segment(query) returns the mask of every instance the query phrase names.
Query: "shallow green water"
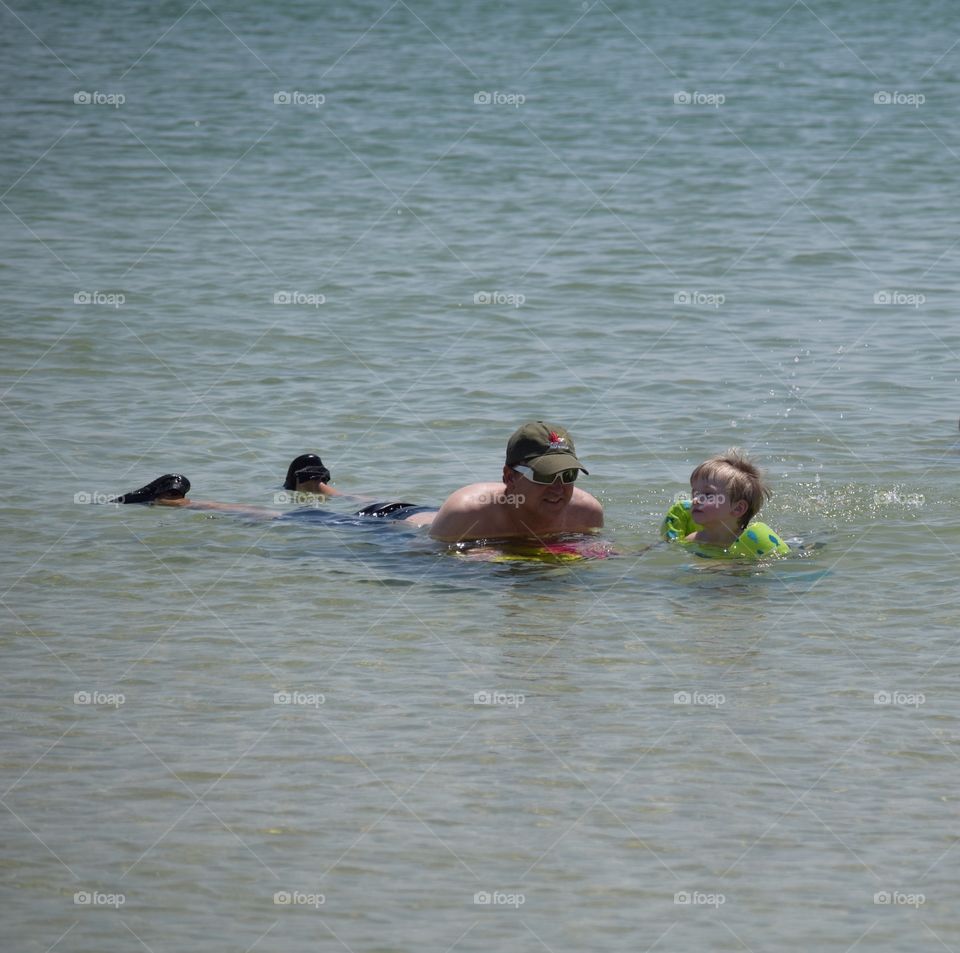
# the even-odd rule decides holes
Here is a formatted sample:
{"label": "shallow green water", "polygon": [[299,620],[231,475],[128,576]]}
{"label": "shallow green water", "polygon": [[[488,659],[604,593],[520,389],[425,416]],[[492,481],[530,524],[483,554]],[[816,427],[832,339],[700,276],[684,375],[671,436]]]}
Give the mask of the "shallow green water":
{"label": "shallow green water", "polygon": [[[957,946],[958,613],[956,607],[959,331],[956,322],[957,11],[948,3],[657,8],[602,3],[285,5],[238,3],[7,6],[2,16],[0,386],[5,451],[2,572],[5,741],[2,767],[4,931],[20,950],[358,950],[939,949]],[[341,488],[435,504],[459,484],[498,476],[508,433],[537,416],[571,428],[619,557],[566,565],[472,563],[398,527],[321,527],[73,501],[134,487],[165,471],[188,474],[197,497],[270,505],[292,456],[318,450]],[[738,443],[767,465],[777,493],[762,517],[786,536],[822,545],[809,555],[765,568],[711,567],[653,543],[659,520],[697,461]],[[74,103],[81,91],[126,101]]]}

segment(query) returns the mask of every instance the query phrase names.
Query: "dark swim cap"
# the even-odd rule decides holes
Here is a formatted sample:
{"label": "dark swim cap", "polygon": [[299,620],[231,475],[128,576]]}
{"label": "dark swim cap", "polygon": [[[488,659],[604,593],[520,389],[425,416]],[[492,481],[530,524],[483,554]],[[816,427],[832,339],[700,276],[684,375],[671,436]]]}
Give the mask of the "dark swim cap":
{"label": "dark swim cap", "polygon": [[292,461],[289,466],[283,486],[287,490],[295,490],[298,483],[308,480],[318,480],[324,483],[329,483],[331,479],[330,471],[323,465],[321,459],[315,454],[303,454]]}

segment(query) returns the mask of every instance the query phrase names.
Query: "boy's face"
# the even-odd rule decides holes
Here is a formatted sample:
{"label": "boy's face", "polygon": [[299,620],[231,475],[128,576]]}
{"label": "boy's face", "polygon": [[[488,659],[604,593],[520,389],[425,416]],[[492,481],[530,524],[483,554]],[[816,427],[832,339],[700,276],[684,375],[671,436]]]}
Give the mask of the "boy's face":
{"label": "boy's face", "polygon": [[728,490],[728,486],[722,482],[702,478],[691,482],[692,515],[694,522],[705,527],[722,525],[736,528],[748,508],[747,502],[743,500],[732,502]]}

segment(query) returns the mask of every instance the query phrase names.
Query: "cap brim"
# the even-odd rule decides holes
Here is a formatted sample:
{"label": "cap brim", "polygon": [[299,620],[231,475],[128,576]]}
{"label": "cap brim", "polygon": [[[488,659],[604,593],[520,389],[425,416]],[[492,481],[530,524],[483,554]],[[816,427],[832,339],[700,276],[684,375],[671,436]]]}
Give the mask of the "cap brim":
{"label": "cap brim", "polygon": [[531,467],[538,475],[549,476],[554,476],[564,470],[576,468],[589,476],[589,472],[573,454],[566,453],[552,453],[523,461],[523,465]]}

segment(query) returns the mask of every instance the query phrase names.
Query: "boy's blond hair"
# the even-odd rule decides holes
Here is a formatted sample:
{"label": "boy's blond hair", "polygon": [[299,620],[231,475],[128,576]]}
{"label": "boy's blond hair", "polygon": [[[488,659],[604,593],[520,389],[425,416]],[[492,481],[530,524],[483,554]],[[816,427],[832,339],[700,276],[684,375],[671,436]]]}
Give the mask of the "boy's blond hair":
{"label": "boy's blond hair", "polygon": [[743,529],[760,510],[763,503],[772,498],[772,491],[759,468],[748,459],[744,451],[738,448],[731,448],[724,453],[711,458],[696,467],[690,477],[691,483],[699,479],[705,479],[715,483],[721,483],[725,486],[730,502],[734,504],[742,500],[748,504],[747,510],[739,523]]}

